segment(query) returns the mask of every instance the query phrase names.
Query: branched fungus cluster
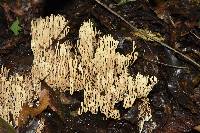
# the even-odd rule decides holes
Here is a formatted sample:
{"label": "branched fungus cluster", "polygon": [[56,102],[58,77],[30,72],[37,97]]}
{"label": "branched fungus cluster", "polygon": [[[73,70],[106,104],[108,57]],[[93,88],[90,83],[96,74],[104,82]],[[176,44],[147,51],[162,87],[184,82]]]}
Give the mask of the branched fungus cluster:
{"label": "branched fungus cluster", "polygon": [[[67,25],[67,21],[61,16],[54,16],[52,15],[44,19],[40,18],[36,20],[32,21],[32,38],[31,45],[34,57],[31,74],[30,78],[23,78],[18,75],[8,78],[7,70],[2,67],[0,83],[1,87],[0,93],[1,97],[1,102],[7,100],[7,104],[0,107],[7,111],[0,114],[4,118],[9,121],[10,120],[4,116],[9,116],[9,111],[13,113],[18,112],[14,115],[17,115],[23,102],[24,103],[33,96],[26,96],[32,93],[25,93],[34,89],[26,88],[26,84],[31,82],[32,86],[30,87],[35,87],[34,91],[38,92],[41,89],[39,88],[40,80],[44,79],[47,84],[54,89],[60,90],[61,92],[70,91],[71,95],[75,91],[84,90],[84,99],[79,110],[79,114],[89,111],[95,114],[99,112],[103,113],[108,118],[120,119],[120,115],[119,110],[115,108],[115,104],[123,100],[123,107],[126,108],[132,107],[137,98],[142,98],[143,104],[139,105],[140,111],[138,118],[140,119],[140,130],[143,127],[144,121],[148,121],[151,117],[151,111],[147,97],[152,88],[157,82],[157,77],[144,76],[138,73],[134,79],[128,72],[128,68],[129,64],[134,62],[137,58],[138,54],[135,50],[134,41],[133,44],[133,51],[129,55],[125,55],[115,52],[119,42],[110,35],[99,36],[99,32],[93,25],[92,21],[84,22],[79,31],[79,40],[78,40],[75,48],[76,50],[72,52],[72,45],[69,40],[68,40],[63,43],[54,40],[60,40],[68,34],[69,28]],[[58,42],[55,46],[52,43]]]}

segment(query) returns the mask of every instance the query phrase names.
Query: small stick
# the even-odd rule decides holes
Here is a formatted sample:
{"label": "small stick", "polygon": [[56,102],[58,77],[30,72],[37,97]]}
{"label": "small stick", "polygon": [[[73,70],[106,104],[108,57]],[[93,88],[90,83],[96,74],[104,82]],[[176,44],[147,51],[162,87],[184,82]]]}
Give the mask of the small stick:
{"label": "small stick", "polygon": [[122,20],[128,25],[132,28],[132,30],[136,32],[137,31],[139,30],[131,24],[125,19],[120,15],[111,9],[109,7],[98,0],[95,0],[95,1],[106,9],[113,14]]}
{"label": "small stick", "polygon": [[[194,65],[200,70],[200,64],[199,64],[195,61],[189,57],[183,54],[175,49],[160,41],[155,39],[155,38],[148,36],[149,38],[158,43],[164,47],[165,47],[172,51],[181,56],[192,63]],[[95,1],[110,12],[126,23],[134,32],[141,32],[138,30],[139,29],[135,27],[120,15],[111,9],[109,7],[98,0],[93,0]]]}
{"label": "small stick", "polygon": [[164,66],[169,67],[180,69],[187,69],[187,67],[181,66],[176,66],[164,63],[163,63],[159,61],[146,59],[147,58],[142,58],[150,62],[159,64]]}
{"label": "small stick", "polygon": [[196,35],[193,31],[190,31],[190,33],[192,33],[196,38],[200,40],[200,37]]}

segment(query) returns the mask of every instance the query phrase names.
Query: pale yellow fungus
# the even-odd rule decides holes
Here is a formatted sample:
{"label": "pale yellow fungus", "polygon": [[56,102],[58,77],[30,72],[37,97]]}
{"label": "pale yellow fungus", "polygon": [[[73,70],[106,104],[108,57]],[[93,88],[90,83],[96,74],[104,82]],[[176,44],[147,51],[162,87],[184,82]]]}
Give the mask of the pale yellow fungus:
{"label": "pale yellow fungus", "polygon": [[[133,52],[125,56],[115,52],[119,42],[110,35],[105,35],[101,37],[96,37],[100,32],[96,30],[91,21],[84,22],[79,31],[79,39],[76,44],[77,48],[75,53],[71,52],[72,46],[68,40],[63,43],[57,42],[54,48],[52,45],[54,39],[60,39],[66,36],[69,30],[64,17],[51,15],[51,16],[44,19],[40,18],[36,20],[32,21],[32,37],[31,46],[33,51],[34,57],[31,74],[30,78],[25,78],[18,75],[14,76],[8,77],[8,71],[4,68],[1,69],[1,95],[4,93],[5,98],[1,98],[1,100],[16,98],[12,102],[8,101],[3,107],[5,111],[0,115],[9,122],[8,113],[10,111],[17,117],[21,108],[22,104],[32,97],[30,90],[34,90],[35,92],[39,92],[40,80],[45,79],[45,82],[51,87],[62,92],[69,91],[71,95],[75,91],[84,90],[84,99],[79,110],[79,114],[89,111],[94,114],[101,112],[108,118],[120,119],[120,115],[119,111],[115,106],[116,103],[123,101],[123,107],[128,108],[133,106],[136,99],[139,98],[145,99],[139,107],[140,112],[138,117],[140,121],[140,132],[143,127],[144,121],[148,121],[151,116],[151,111],[147,97],[152,88],[157,82],[157,77],[144,76],[138,73],[134,79],[128,72],[128,68],[129,64],[134,62],[137,58],[138,54],[135,50],[135,42],[133,42]],[[30,82],[35,89],[27,88],[26,87]]]}

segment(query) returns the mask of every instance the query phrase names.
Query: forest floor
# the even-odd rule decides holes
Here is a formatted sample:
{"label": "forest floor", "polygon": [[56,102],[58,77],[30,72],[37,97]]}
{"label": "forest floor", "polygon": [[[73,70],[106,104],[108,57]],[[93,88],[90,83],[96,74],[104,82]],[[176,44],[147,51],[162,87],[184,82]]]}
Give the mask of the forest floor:
{"label": "forest floor", "polygon": [[[198,132],[198,125],[200,125],[200,2],[196,0],[135,0],[121,4],[116,0],[101,0],[101,3],[97,0],[18,0],[14,1],[10,0],[0,0],[0,64],[11,70],[11,74],[20,73],[21,75],[30,71],[33,59],[33,54],[31,48],[31,21],[37,18],[57,14],[63,15],[69,22],[70,30],[66,38],[72,42],[76,42],[78,38],[78,30],[83,22],[89,20],[93,21],[98,30],[105,34],[111,34],[115,39],[120,41],[120,46],[116,51],[125,54],[129,53],[132,49],[130,44],[135,40],[136,49],[139,53],[139,56],[135,63],[130,66],[130,74],[134,76],[138,72],[144,75],[156,76],[159,80],[149,95],[152,112],[152,120],[144,123],[143,132],[160,132],[165,133]],[[54,111],[49,107],[20,127],[15,127],[17,132],[34,132],[38,125],[38,121],[42,119],[45,120],[45,126],[43,130],[46,133],[62,133],[66,132],[89,133],[131,133],[138,132],[137,107],[141,101],[137,100],[134,104],[134,108],[123,109],[121,102],[115,106],[120,109],[122,120],[109,119],[105,120],[105,116],[100,113],[96,115],[89,113],[85,113],[79,116],[74,113],[78,108],[83,99],[82,92],[77,92],[71,96],[67,92],[62,95],[65,99],[70,100],[70,104],[62,104],[58,107],[64,112],[64,119],[60,117],[58,113]],[[149,32],[155,37],[158,37],[158,40],[146,37]],[[141,29],[145,35],[137,34],[135,30]],[[53,95],[59,95],[56,91]]]}

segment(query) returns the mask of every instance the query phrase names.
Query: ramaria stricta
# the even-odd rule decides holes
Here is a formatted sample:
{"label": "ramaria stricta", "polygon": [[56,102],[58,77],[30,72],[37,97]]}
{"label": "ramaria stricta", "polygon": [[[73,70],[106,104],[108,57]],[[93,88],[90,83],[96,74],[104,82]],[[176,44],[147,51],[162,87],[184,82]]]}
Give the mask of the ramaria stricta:
{"label": "ramaria stricta", "polygon": [[128,68],[129,64],[134,62],[137,58],[138,54],[135,50],[134,41],[133,44],[133,49],[132,53],[125,56],[115,51],[119,42],[110,35],[96,36],[101,33],[95,28],[90,20],[82,24],[79,31],[79,39],[77,42],[75,52],[72,52],[72,44],[68,40],[62,43],[58,42],[53,48],[52,44],[54,40],[58,40],[66,36],[69,31],[69,26],[66,26],[68,23],[63,16],[56,16],[52,15],[44,19],[40,18],[32,21],[31,26],[32,34],[31,46],[34,56],[31,73],[27,76],[21,76],[17,74],[13,76],[8,76],[8,70],[3,67],[1,68],[0,89],[0,107],[2,111],[0,113],[1,117],[10,122],[11,120],[9,113],[13,114],[15,123],[17,126],[17,121],[21,108],[23,104],[30,101],[39,93],[41,88],[40,84],[40,80],[44,80],[51,87],[61,92],[68,91],[73,95],[73,92],[83,90],[84,92],[84,99],[79,110],[79,114],[89,111],[94,114],[101,112],[108,118],[120,119],[120,115],[119,110],[115,108],[115,104],[121,101],[123,102],[123,107],[128,108],[132,107],[136,99],[139,98],[144,102],[138,107],[140,111],[138,118],[139,122],[140,132],[143,127],[143,123],[151,118],[151,110],[149,105],[149,101],[147,97],[152,88],[157,82],[157,77],[144,76],[138,73],[134,79],[128,72]]}

